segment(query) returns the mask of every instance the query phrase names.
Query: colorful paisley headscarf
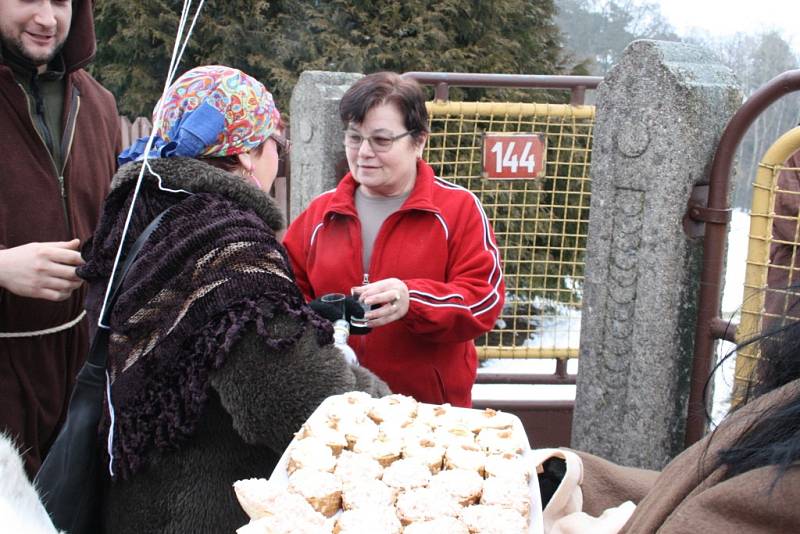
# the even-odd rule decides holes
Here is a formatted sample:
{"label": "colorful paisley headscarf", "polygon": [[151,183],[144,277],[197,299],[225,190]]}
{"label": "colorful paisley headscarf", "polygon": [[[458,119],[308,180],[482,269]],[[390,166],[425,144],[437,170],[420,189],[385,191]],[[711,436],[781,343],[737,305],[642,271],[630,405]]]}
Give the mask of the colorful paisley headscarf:
{"label": "colorful paisley headscarf", "polygon": [[[272,96],[263,84],[239,70],[223,66],[201,66],[188,71],[172,84],[164,97],[161,123],[157,131],[148,157],[154,158],[180,156],[189,157],[214,157],[234,155],[248,151],[264,143],[280,122],[280,114],[274,103]],[[120,165],[143,158],[148,137],[143,137],[119,155]],[[154,121],[159,106],[154,111]]]}

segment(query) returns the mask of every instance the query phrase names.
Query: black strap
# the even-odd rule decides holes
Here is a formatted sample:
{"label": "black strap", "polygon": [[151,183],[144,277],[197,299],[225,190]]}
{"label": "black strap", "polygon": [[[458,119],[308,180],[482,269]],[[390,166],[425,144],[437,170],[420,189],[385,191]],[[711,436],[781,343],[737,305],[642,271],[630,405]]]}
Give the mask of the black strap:
{"label": "black strap", "polygon": [[95,365],[103,367],[107,367],[109,330],[106,326],[112,310],[119,294],[119,290],[122,284],[142,247],[149,237],[158,226],[165,215],[172,207],[163,211],[151,221],[138,237],[127,254],[124,263],[115,270],[112,277],[110,294],[98,327],[92,342],[87,361]]}

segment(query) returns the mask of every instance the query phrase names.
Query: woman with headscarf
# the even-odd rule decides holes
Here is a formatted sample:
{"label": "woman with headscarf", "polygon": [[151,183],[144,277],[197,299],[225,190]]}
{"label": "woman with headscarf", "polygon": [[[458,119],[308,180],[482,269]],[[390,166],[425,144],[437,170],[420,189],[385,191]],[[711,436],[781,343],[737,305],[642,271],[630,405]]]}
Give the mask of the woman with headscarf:
{"label": "woman with headscarf", "polygon": [[101,431],[108,438],[107,463],[111,479],[104,508],[105,531],[119,533],[232,532],[247,521],[230,487],[239,478],[268,477],[294,433],[326,396],[359,389],[378,395],[389,393],[387,387],[366,369],[349,366],[332,343],[332,330],[329,323],[313,313],[295,284],[285,252],[274,235],[282,227],[282,215],[267,193],[275,177],[283,142],[280,133],[280,115],[264,85],[238,70],[217,65],[191,69],[170,87],[160,104],[163,117],[152,145],[139,194],[134,192],[147,139],[140,140],[119,157],[124,165],[114,178],[97,231],[82,251],[87,263],[78,273],[89,282],[87,309],[96,324],[130,205],[135,203],[124,243],[127,248],[156,216],[169,207],[160,224],[145,243],[124,282],[110,318],[108,413]]}

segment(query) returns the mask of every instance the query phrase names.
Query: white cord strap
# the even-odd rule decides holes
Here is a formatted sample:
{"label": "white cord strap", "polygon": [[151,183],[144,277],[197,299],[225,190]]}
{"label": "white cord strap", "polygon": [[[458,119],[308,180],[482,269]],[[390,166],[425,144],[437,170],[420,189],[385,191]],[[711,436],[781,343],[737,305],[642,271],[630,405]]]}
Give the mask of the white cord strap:
{"label": "white cord strap", "polygon": [[41,336],[55,333],[67,330],[75,326],[86,316],[86,312],[84,309],[76,318],[66,323],[46,329],[26,332],[0,332],[0,338],[24,338]]}
{"label": "white cord strap", "polygon": [[[161,97],[158,102],[150,135],[144,150],[144,159],[134,188],[132,200],[128,210],[122,233],[99,316],[98,327],[107,328],[102,322],[108,302],[110,298],[114,275],[121,260],[122,248],[130,223],[145,171],[157,177],[159,189],[169,192],[179,192],[188,193],[187,191],[170,189],[164,186],[161,177],[151,169],[148,160],[154,137],[162,122],[164,100],[179,66],[183,53],[189,41],[196,22],[202,9],[205,0],[199,0],[193,18],[184,37],[184,32],[194,0],[184,0],[181,16],[169,67]],[[107,439],[107,451],[109,456],[108,467],[110,475],[114,476],[113,464],[115,459],[113,451],[115,424],[114,407],[112,399],[112,386],[108,371],[106,371],[106,380],[107,388],[106,393],[110,416],[110,423]]]}
{"label": "white cord strap", "polygon": [[144,174],[146,170],[158,178],[159,189],[169,192],[179,192],[188,193],[187,191],[169,189],[163,185],[161,177],[151,169],[148,161],[149,153],[152,147],[154,137],[160,126],[163,118],[163,108],[165,97],[176,73],[182,56],[203,6],[205,0],[200,0],[193,17],[187,33],[184,38],[184,31],[192,6],[193,0],[184,0],[182,12],[171,58],[169,69],[162,93],[154,113],[154,119],[150,135],[144,150],[144,158],[134,189],[132,197],[120,239],[107,288],[99,315],[98,327],[110,328],[102,322],[110,294],[110,289],[113,283],[114,274],[121,259],[123,244],[128,233],[130,223],[141,186]]}

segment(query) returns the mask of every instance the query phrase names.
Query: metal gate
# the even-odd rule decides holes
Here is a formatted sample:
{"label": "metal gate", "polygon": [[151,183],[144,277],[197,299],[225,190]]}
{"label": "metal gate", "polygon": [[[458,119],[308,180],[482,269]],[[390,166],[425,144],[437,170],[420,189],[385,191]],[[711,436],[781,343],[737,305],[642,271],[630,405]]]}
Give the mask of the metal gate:
{"label": "metal gate", "polygon": [[[506,304],[494,330],[475,341],[480,358],[554,358],[558,360],[557,376],[536,375],[536,380],[529,374],[502,380],[531,383],[574,382],[574,376],[567,379],[565,361],[578,356],[583,280],[591,188],[589,173],[595,112],[594,106],[582,104],[585,88],[595,88],[601,79],[597,77],[484,75],[433,73],[407,73],[421,82],[436,86],[436,100],[428,103],[431,132],[424,156],[440,177],[470,190],[479,197],[493,226],[502,257],[506,286]],[[541,133],[546,140],[544,175],[536,179],[514,180],[490,180],[482,177],[483,139],[486,133]],[[480,87],[517,87],[567,89],[572,91],[571,104],[510,103],[502,102],[446,102],[448,85]]]}
{"label": "metal gate", "polygon": [[[578,353],[579,327],[590,197],[589,169],[594,110],[592,106],[495,103],[429,103],[431,135],[424,155],[439,176],[467,188],[479,197],[493,226],[502,256],[507,296],[506,306],[494,330],[476,341],[480,358],[575,358]],[[528,132],[544,134],[547,140],[546,171],[542,178],[521,180],[489,180],[482,177],[482,137],[486,133]]]}
{"label": "metal gate", "polygon": [[[787,316],[798,317],[798,290],[794,286],[800,282],[800,222],[797,209],[800,204],[800,169],[796,163],[787,163],[788,159],[800,149],[800,126],[780,137],[765,154],[760,164],[753,187],[748,252],[741,320],[737,333],[737,340],[745,340],[761,332],[765,327],[778,322]],[[749,384],[758,356],[757,348],[749,344],[738,351],[736,360],[734,398],[741,399]]]}

